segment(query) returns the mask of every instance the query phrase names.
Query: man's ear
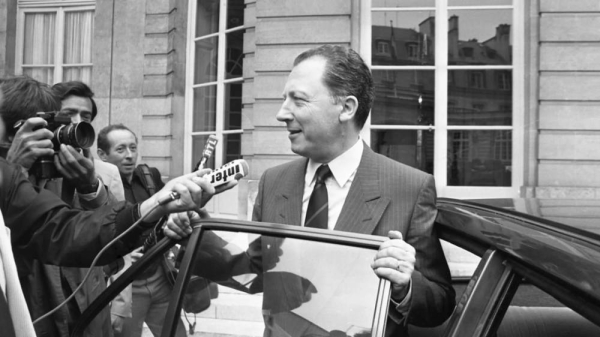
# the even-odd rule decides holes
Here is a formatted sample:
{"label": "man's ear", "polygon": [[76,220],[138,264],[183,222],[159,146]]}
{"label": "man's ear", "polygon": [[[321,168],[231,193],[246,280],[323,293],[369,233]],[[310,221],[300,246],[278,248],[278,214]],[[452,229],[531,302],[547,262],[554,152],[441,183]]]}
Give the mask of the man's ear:
{"label": "man's ear", "polygon": [[339,119],[341,123],[347,122],[351,120],[355,117],[358,107],[358,101],[356,97],[354,96],[346,96],[341,103],[341,110],[340,114]]}
{"label": "man's ear", "polygon": [[103,161],[107,161],[107,153],[103,150],[99,148],[97,150],[98,157]]}

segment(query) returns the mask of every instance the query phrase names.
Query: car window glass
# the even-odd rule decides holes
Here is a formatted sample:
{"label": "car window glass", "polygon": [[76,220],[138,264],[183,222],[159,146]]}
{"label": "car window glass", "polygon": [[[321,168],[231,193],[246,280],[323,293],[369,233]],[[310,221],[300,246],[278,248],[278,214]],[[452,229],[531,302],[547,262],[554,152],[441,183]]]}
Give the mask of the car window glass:
{"label": "car window glass", "polygon": [[204,230],[199,248],[196,252],[194,275],[203,277],[218,284],[219,294],[201,315],[210,317],[214,324],[223,323],[222,331],[206,331],[213,333],[239,334],[235,330],[238,323],[245,327],[244,335],[297,336],[370,336],[374,320],[378,297],[383,284],[370,267],[376,251],[371,249],[298,239],[221,231]]}
{"label": "car window glass", "polygon": [[460,278],[470,278],[475,270],[481,259],[480,257],[462,248],[444,240],[440,240],[447,261],[452,275],[453,279]]}

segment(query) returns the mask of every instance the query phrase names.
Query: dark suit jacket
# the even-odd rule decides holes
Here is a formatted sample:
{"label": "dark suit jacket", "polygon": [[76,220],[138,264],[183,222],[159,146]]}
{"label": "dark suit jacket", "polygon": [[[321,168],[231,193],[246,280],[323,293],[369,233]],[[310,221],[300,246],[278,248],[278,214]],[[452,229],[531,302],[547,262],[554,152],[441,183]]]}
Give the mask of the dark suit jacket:
{"label": "dark suit jacket", "polygon": [[[365,144],[361,161],[336,225],[335,230],[386,236],[390,230],[398,230],[403,233],[404,240],[416,249],[416,259],[415,270],[412,276],[412,301],[408,316],[400,325],[389,319],[385,335],[406,335],[406,323],[422,326],[433,326],[441,324],[451,313],[454,308],[455,296],[447,263],[433,226],[437,214],[435,184],[432,176],[375,153]],[[302,158],[291,162],[266,170],[261,178],[254,207],[253,220],[295,225],[301,225],[302,199],[304,188],[304,180],[308,159]],[[394,307],[390,307],[390,316],[400,317]]]}

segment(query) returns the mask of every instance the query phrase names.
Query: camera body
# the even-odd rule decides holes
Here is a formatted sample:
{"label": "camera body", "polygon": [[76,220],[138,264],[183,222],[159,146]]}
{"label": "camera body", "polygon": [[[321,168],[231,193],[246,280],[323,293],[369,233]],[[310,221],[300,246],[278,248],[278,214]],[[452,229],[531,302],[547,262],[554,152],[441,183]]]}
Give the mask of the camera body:
{"label": "camera body", "polygon": [[[36,117],[41,117],[47,121],[47,129],[53,132],[52,142],[54,147],[55,152],[60,151],[60,144],[70,145],[75,148],[86,149],[92,146],[95,138],[95,132],[91,124],[86,122],[75,123],[71,123],[71,117],[59,114],[61,112],[53,111],[51,112],[38,112]],[[62,177],[55,166],[53,156],[44,156],[37,159],[30,169],[30,174],[32,174],[38,179],[48,179]]]}

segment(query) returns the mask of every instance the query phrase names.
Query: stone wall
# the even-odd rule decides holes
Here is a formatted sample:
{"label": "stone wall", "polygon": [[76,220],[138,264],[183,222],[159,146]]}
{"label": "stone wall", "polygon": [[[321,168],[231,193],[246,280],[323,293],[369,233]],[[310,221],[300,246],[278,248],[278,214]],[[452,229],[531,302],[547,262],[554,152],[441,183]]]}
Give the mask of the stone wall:
{"label": "stone wall", "polygon": [[600,123],[600,64],[597,60],[600,46],[600,2],[588,0],[572,2],[556,0],[539,0],[539,69],[538,180],[536,190],[537,197],[600,198]]}

